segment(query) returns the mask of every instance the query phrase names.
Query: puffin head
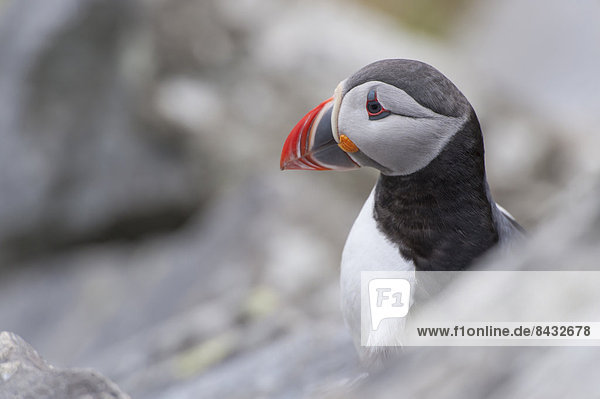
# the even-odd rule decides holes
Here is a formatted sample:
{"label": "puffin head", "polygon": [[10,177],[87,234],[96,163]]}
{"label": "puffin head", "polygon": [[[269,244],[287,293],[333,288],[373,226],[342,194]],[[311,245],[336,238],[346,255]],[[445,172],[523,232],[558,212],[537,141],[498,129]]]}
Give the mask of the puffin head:
{"label": "puffin head", "polygon": [[364,166],[374,167],[385,175],[396,176],[409,175],[425,167],[438,156],[444,147],[474,113],[470,104],[454,84],[435,68],[419,61],[398,59],[376,61],[364,67],[338,85],[333,97],[323,102],[302,118],[290,133],[283,147],[280,165],[282,169],[327,170],[346,170]]}

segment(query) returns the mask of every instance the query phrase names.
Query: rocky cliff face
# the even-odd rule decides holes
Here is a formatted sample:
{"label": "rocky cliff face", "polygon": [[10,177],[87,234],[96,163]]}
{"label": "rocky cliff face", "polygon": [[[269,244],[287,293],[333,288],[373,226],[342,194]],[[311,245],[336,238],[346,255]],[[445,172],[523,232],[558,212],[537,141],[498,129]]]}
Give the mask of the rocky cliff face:
{"label": "rocky cliff face", "polygon": [[49,365],[39,356],[35,350],[18,336],[7,332],[0,332],[0,398],[57,398],[124,399],[131,398],[119,390],[117,386],[94,371],[82,370],[64,370],[55,368]]}
{"label": "rocky cliff face", "polygon": [[[574,115],[551,93],[539,104],[532,92],[543,89],[534,78],[547,71],[549,81],[560,81],[563,69],[578,75],[579,66],[595,65],[599,58],[592,50],[561,58],[562,70],[542,67],[553,62],[551,50],[539,65],[500,74],[479,59],[484,50],[494,55],[494,66],[514,53],[535,55],[537,50],[518,48],[520,41],[501,42],[507,27],[527,38],[534,34],[526,23],[514,24],[512,10],[504,1],[471,9],[472,20],[496,23],[462,24],[442,43],[407,32],[392,19],[361,6],[333,2],[223,1],[13,0],[0,5],[0,328],[19,334],[54,364],[69,367],[93,367],[134,397],[302,397],[345,392],[363,381],[363,395],[396,391],[400,385],[414,396],[430,391],[432,397],[451,381],[454,392],[492,392],[500,398],[533,391],[544,378],[535,364],[548,368],[561,361],[563,375],[580,379],[582,390],[593,387],[584,372],[593,355],[558,348],[523,352],[474,350],[465,358],[458,349],[407,350],[401,364],[388,373],[365,380],[340,317],[337,286],[339,257],[347,232],[376,178],[371,171],[323,174],[282,173],[278,170],[280,149],[285,136],[306,110],[331,94],[338,81],[374,59],[395,57],[423,59],[442,70],[468,95],[483,122],[489,179],[496,199],[532,230],[530,243],[512,258],[491,260],[492,265],[593,267],[597,254],[597,176],[593,153],[597,138],[592,123]],[[560,97],[587,103],[574,85],[546,85],[551,92],[575,87]],[[543,12],[541,21],[553,21],[554,5]],[[537,2],[531,0],[517,6],[536,10]],[[578,186],[580,195],[558,195]],[[564,31],[583,35],[576,25]],[[526,97],[513,88],[529,87]],[[482,382],[472,388],[473,374]]]}
{"label": "rocky cliff face", "polygon": [[156,81],[151,43],[147,42],[149,33],[141,14],[141,6],[135,2],[93,1],[38,1],[14,2],[4,7],[0,37],[0,109],[1,161],[0,245],[4,256],[29,256],[38,251],[51,251],[57,247],[121,238],[126,239],[178,226],[196,210],[212,187],[206,158],[191,151],[191,141],[184,133],[160,123],[147,103]]}

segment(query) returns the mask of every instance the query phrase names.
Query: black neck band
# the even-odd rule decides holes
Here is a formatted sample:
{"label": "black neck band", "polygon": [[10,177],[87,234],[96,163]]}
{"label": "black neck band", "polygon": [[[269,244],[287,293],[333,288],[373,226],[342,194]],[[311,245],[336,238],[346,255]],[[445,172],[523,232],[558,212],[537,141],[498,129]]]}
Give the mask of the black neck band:
{"label": "black neck band", "polygon": [[461,130],[455,134],[439,155],[426,167],[412,174],[405,176],[391,176],[381,175],[376,188],[375,197],[374,216],[379,229],[392,241],[399,244],[402,256],[414,261],[417,270],[464,270],[474,260],[498,241],[498,233],[492,217],[491,206],[486,189],[483,140],[478,120],[473,111],[470,117]]}

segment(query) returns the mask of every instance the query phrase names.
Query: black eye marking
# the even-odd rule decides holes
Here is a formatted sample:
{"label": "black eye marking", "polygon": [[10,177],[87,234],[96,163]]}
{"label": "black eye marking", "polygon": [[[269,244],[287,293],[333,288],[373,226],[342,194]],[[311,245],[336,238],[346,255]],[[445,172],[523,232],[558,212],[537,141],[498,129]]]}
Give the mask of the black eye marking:
{"label": "black eye marking", "polygon": [[367,98],[366,109],[370,120],[376,120],[384,118],[388,116],[391,112],[383,107],[379,102],[377,98],[377,94],[375,89],[371,89],[368,94]]}

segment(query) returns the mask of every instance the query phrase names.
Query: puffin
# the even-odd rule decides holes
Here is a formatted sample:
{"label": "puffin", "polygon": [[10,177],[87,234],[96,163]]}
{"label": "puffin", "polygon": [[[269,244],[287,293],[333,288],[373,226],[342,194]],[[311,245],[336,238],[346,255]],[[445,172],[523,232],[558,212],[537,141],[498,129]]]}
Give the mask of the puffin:
{"label": "puffin", "polygon": [[340,279],[341,307],[344,319],[363,363],[375,365],[391,355],[389,341],[399,346],[405,319],[387,319],[385,327],[369,333],[366,347],[361,345],[361,271],[457,271],[469,269],[474,262],[490,249],[499,246],[508,247],[524,234],[524,230],[509,213],[493,200],[486,177],[482,131],[474,109],[460,90],[437,69],[420,61],[404,59],[386,59],[369,64],[338,84],[333,95],[305,115],[290,132],[283,146],[280,162],[281,170],[350,170],[362,167],[376,168],[380,174],[350,231],[342,253]]}

